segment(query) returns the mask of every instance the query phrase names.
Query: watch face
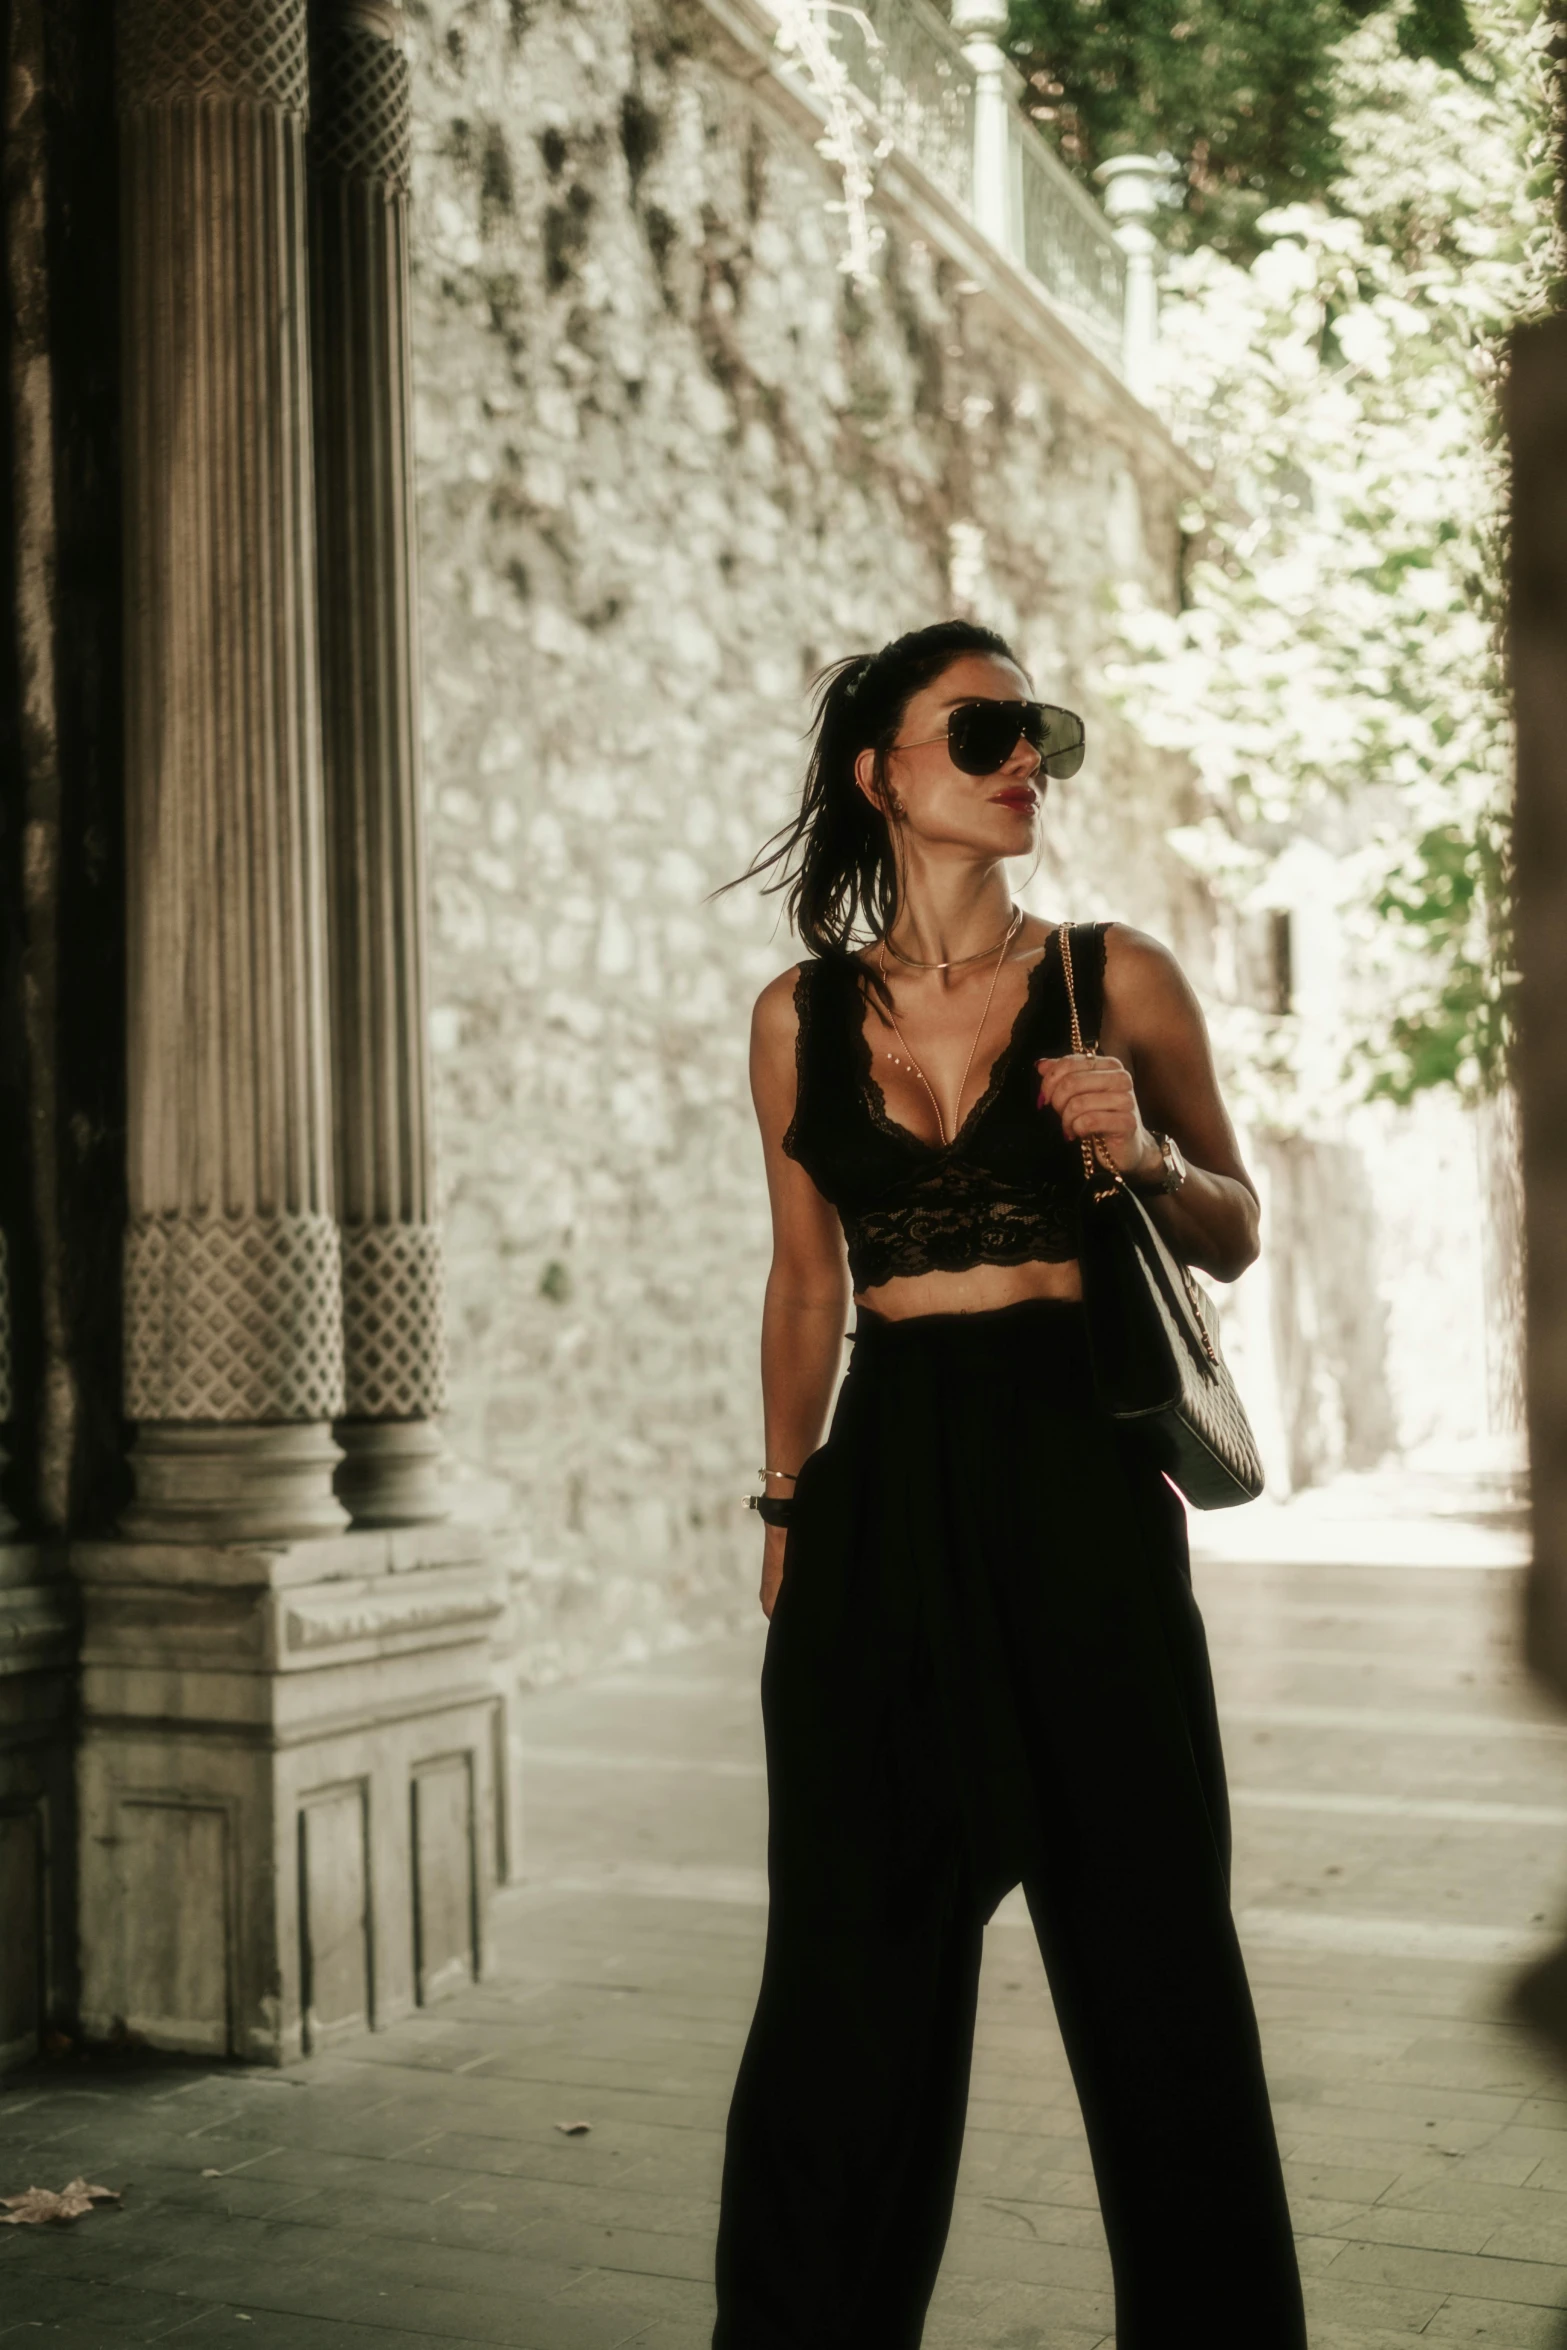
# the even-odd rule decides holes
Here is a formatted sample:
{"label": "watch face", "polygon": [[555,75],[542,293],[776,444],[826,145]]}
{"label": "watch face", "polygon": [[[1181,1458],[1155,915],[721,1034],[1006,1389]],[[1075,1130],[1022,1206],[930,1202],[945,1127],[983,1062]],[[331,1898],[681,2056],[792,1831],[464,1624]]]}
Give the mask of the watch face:
{"label": "watch face", "polygon": [[1163,1138],[1162,1148],[1166,1163],[1168,1188],[1178,1190],[1185,1181],[1187,1170],[1183,1155],[1173,1138],[1167,1136]]}

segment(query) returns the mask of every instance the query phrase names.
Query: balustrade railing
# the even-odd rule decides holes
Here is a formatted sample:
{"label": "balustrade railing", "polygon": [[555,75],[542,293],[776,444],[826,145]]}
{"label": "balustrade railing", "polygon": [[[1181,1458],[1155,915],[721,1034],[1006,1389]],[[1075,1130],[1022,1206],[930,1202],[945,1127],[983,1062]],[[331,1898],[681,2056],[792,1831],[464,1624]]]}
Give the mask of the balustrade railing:
{"label": "balustrade railing", "polygon": [[[786,41],[804,14],[830,37],[835,66],[851,85],[864,136],[907,155],[1036,282],[1087,344],[1142,392],[1151,270],[1144,269],[1128,306],[1128,240],[1058,158],[1017,105],[1020,80],[995,41],[1005,22],[1004,0],[955,0],[956,25],[930,0],[766,0]],[[1131,215],[1131,183],[1116,190],[1116,210]],[[1127,341],[1136,310],[1137,356]],[[1156,168],[1138,159],[1145,175]]]}
{"label": "balustrade railing", "polygon": [[835,45],[857,90],[869,101],[885,133],[966,211],[973,208],[976,75],[945,19],[928,0],[863,0],[863,5],[835,12],[830,20]]}
{"label": "balustrade railing", "polygon": [[1126,260],[1112,228],[1091,196],[1075,181],[1026,119],[1014,111],[1009,122],[1014,256],[1041,283],[1103,357],[1119,367],[1125,306]]}

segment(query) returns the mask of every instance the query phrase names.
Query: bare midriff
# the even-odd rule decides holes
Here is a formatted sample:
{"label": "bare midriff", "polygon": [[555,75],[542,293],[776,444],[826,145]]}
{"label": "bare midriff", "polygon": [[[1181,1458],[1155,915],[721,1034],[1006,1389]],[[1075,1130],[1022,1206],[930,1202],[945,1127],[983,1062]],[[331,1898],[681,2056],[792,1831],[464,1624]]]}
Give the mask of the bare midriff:
{"label": "bare midriff", "polygon": [[1083,1294],[1077,1260],[1059,1262],[1029,1262],[1015,1266],[981,1264],[960,1272],[937,1271],[892,1279],[855,1295],[855,1302],[890,1320],[922,1315],[990,1311],[1031,1299],[1079,1300]]}

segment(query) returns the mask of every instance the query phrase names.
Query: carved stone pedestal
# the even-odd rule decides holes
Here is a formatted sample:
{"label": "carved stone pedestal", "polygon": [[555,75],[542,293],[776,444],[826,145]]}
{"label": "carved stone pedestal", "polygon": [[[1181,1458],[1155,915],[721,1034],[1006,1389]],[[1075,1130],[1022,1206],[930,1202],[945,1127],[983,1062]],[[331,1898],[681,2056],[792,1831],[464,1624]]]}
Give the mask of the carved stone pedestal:
{"label": "carved stone pedestal", "polygon": [[74,1720],[75,1594],[60,1577],[58,1556],[41,1545],[0,1544],[0,2072],[35,2055],[50,2013],[69,2015],[73,1996],[71,1906],[74,1856],[72,1732]]}
{"label": "carved stone pedestal", "polygon": [[424,1528],[262,1546],[120,1541],[79,1544],[72,1556],[84,1603],[80,1766],[83,2030],[94,2039],[132,2036],[155,2047],[282,2064],[355,2030],[381,2026],[484,1970],[490,1902],[514,1829],[505,1790],[503,1701],[492,1654],[504,1585],[458,1529]]}

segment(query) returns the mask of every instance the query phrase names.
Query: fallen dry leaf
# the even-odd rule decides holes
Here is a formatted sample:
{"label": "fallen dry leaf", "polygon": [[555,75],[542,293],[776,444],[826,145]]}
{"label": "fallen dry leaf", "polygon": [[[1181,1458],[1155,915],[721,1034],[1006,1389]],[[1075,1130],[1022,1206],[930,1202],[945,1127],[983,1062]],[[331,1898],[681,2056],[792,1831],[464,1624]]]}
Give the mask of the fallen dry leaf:
{"label": "fallen dry leaf", "polygon": [[221,2169],[212,2167],[202,2168],[200,2175],[204,2178],[218,2178],[224,2175]]}
{"label": "fallen dry leaf", "polygon": [[573,2121],[571,2122],[558,2122],[554,2125],[562,2134],[571,2135],[587,2134],[591,2129],[592,2125],[585,2121]]}
{"label": "fallen dry leaf", "polygon": [[88,2184],[84,2177],[76,2177],[58,2192],[30,2186],[23,2195],[0,2198],[4,2211],[0,2224],[31,2225],[74,2220],[90,2211],[95,2202],[121,2201],[119,2191]]}

